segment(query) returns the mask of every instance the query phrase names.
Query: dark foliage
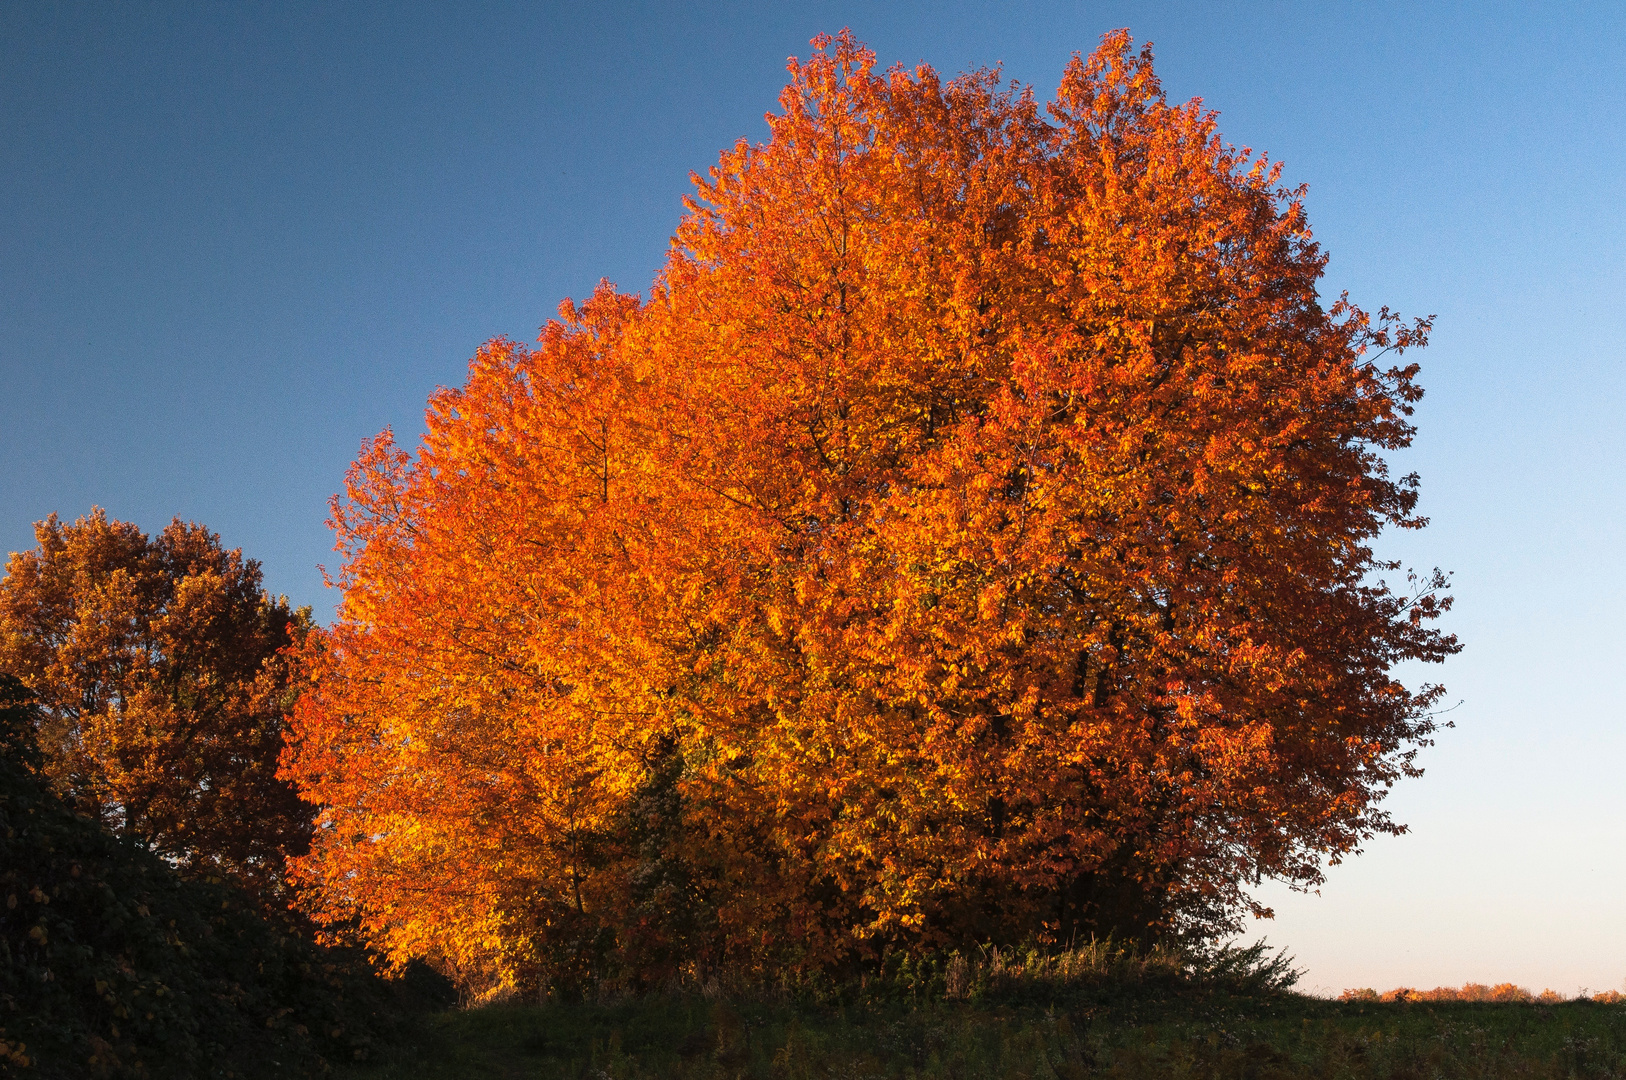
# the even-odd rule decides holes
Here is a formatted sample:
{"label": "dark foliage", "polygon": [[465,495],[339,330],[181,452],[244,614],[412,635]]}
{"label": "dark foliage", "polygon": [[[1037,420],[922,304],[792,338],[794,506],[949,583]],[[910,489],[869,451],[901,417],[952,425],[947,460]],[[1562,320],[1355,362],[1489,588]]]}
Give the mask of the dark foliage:
{"label": "dark foliage", "polygon": [[49,790],[41,776],[28,691],[16,679],[0,676],[0,1075],[51,1077],[132,1076],[168,1077],[309,1075],[325,1072],[333,1060],[367,1059],[377,1046],[398,1036],[413,1001],[405,991],[375,978],[363,955],[320,948],[292,920],[277,926],[244,892],[223,883],[184,879],[158,857],[71,810]]}

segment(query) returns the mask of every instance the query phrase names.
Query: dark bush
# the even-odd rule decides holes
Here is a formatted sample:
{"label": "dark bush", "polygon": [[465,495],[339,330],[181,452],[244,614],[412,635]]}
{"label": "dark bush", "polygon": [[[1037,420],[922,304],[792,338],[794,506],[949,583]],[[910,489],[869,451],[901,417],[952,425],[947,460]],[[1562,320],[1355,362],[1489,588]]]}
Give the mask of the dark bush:
{"label": "dark bush", "polygon": [[297,921],[269,921],[250,897],[223,882],[185,879],[162,859],[73,812],[49,791],[39,773],[28,694],[17,680],[0,674],[0,1075],[51,1077],[118,1076],[272,1076],[321,1074],[332,1061],[366,1059],[398,1029],[413,1001],[373,974],[364,955],[318,947]]}

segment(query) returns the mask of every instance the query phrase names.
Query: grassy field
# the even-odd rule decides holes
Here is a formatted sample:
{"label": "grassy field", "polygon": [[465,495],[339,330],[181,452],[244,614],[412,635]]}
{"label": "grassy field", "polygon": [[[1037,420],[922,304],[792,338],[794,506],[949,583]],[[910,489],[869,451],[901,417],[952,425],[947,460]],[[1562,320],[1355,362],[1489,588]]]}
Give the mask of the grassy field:
{"label": "grassy field", "polygon": [[1215,994],[1131,997],[1107,1003],[1062,1005],[899,1001],[842,1007],[670,998],[605,1005],[496,1006],[435,1014],[420,1027],[417,1045],[398,1047],[391,1060],[344,1074],[357,1080],[434,1080],[438,1078],[571,1078],[577,1080],[804,1078],[1206,1078],[1353,1078],[1626,1077],[1626,1006],[1579,1001],[1556,1004],[1471,1002],[1336,1002],[1280,993],[1254,996]]}

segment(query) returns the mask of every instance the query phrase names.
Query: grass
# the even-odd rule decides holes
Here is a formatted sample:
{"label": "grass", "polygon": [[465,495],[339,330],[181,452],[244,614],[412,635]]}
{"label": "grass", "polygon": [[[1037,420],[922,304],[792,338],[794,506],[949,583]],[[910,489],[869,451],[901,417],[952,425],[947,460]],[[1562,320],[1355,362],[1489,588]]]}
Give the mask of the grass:
{"label": "grass", "polygon": [[744,1080],[835,1078],[1204,1078],[1375,1078],[1626,1077],[1626,1006],[1581,1001],[1561,1003],[1329,1001],[1280,992],[1238,996],[1220,992],[1120,994],[1105,1002],[893,1001],[844,1006],[666,997],[607,1004],[500,1005],[429,1016],[416,1041],[372,1068],[340,1074],[358,1080],[462,1078]]}

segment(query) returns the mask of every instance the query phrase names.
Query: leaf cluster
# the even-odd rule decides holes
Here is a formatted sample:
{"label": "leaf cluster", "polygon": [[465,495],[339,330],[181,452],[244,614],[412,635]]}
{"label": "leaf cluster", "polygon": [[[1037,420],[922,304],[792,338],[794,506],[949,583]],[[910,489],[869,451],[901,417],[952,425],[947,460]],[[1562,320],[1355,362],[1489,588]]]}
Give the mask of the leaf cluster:
{"label": "leaf cluster", "polygon": [[20,679],[36,694],[45,771],[57,792],[77,808],[191,873],[231,877],[273,902],[281,888],[282,854],[305,850],[310,812],[275,774],[290,697],[291,651],[311,626],[308,609],[292,610],[286,599],[265,594],[258,565],[197,524],[177,520],[153,538],[99,510],[68,525],[53,516],[36,525],[37,548],[12,555],[0,588],[0,670]]}

